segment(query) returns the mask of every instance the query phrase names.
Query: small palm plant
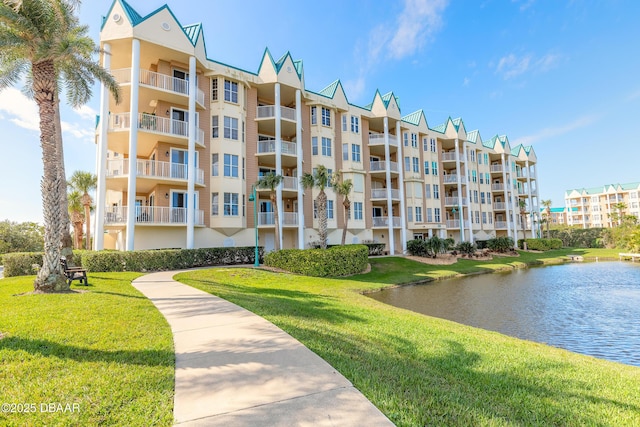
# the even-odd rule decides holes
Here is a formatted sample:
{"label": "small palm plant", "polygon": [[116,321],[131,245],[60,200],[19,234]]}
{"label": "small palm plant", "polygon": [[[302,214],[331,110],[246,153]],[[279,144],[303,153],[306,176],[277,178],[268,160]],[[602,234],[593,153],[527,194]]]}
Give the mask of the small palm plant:
{"label": "small palm plant", "polygon": [[73,190],[68,193],[68,207],[70,216],[70,220],[74,231],[75,244],[74,245],[75,249],[82,249],[84,218],[82,200],[82,195],[78,190]]}
{"label": "small palm plant", "polygon": [[260,178],[256,185],[259,188],[270,189],[270,198],[272,206],[274,210],[275,230],[275,249],[277,252],[280,248],[280,240],[279,217],[279,213],[277,203],[277,195],[276,190],[277,188],[283,180],[283,176],[277,175],[273,172],[269,172],[261,177]]}
{"label": "small palm plant", "polygon": [[319,234],[320,246],[323,250],[327,248],[327,197],[324,190],[330,181],[331,175],[326,167],[320,164],[318,167],[314,169],[312,174],[306,173],[301,177],[301,182],[304,188],[307,189],[317,188],[319,192],[318,196],[315,201],[316,203],[319,228]]}
{"label": "small palm plant", "polygon": [[340,173],[334,173],[332,178],[332,182],[335,192],[343,197],[343,206],[345,210],[344,223],[341,241],[341,245],[345,245],[346,238],[348,225],[348,221],[350,216],[351,201],[349,199],[349,195],[353,187],[353,182],[349,179],[343,180]]}
{"label": "small palm plant", "polygon": [[75,190],[82,194],[81,201],[84,208],[84,212],[86,231],[85,233],[86,237],[86,244],[85,248],[90,251],[91,247],[91,232],[90,213],[93,202],[89,192],[95,189],[97,184],[97,177],[89,172],[81,171],[75,171],[69,181],[69,185]]}

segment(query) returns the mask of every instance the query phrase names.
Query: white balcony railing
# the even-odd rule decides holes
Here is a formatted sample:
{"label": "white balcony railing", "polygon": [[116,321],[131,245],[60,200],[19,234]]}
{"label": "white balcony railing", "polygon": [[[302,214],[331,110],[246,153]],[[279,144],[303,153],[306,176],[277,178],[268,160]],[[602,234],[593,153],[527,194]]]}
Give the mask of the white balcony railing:
{"label": "white balcony railing", "polygon": [[[186,181],[188,177],[187,165],[183,164],[166,162],[161,161],[143,160],[138,159],[136,162],[136,175],[140,177],[147,177],[180,180]],[[118,159],[107,161],[107,176],[111,177],[124,176],[129,174],[129,159]],[[197,168],[195,180],[196,184],[204,185],[204,171]]]}
{"label": "white balcony railing", "polygon": [[288,190],[297,190],[298,188],[298,178],[294,177],[284,177],[283,180],[283,189]]}
{"label": "white balcony railing", "polygon": [[[459,202],[459,200],[457,196],[452,196],[454,197],[445,197],[445,205],[448,206],[458,206]],[[462,199],[462,206],[467,206],[468,204],[468,200],[465,196]]]}
{"label": "white balcony railing", "polygon": [[460,220],[456,220],[458,219],[454,220],[446,220],[446,227],[449,228],[460,228]]}
{"label": "white balcony railing", "polygon": [[456,160],[458,157],[456,152],[454,151],[450,152],[443,152],[441,156],[443,162],[444,161],[456,161]]}
{"label": "white balcony railing", "polygon": [[[373,133],[369,135],[369,145],[384,145],[385,141],[384,134]],[[395,136],[389,135],[389,145],[393,146],[397,146],[398,145],[397,140]]]}
{"label": "white balcony railing", "polygon": [[500,183],[495,183],[491,185],[492,192],[493,191],[504,191],[505,187],[504,188],[504,184]]}
{"label": "white balcony railing", "polygon": [[[145,113],[139,113],[137,125],[139,130],[180,137],[188,138],[189,122],[171,119],[157,116]],[[129,130],[131,127],[131,120],[130,113],[119,113],[109,115],[109,131]],[[203,146],[204,142],[204,131],[201,129],[197,129],[195,142]]]}
{"label": "white balcony railing", "polygon": [[[388,227],[389,225],[389,217],[373,217],[373,227]],[[392,225],[394,227],[401,227],[401,218],[396,216],[392,216],[394,217],[391,217]]]}
{"label": "white balcony railing", "polygon": [[[187,80],[181,79],[167,75],[155,72],[149,70],[141,69],[139,75],[139,83],[142,85],[162,90],[187,96],[189,95],[189,84]],[[110,71],[118,83],[123,84],[127,84],[131,83],[131,71],[130,67],[125,69],[119,69]],[[200,105],[204,106],[205,99],[204,92],[197,87],[196,100]]]}
{"label": "white balcony railing", "polygon": [[[266,105],[262,106],[258,106],[256,116],[257,118],[262,119],[275,118],[276,106],[274,105]],[[288,120],[292,121],[296,121],[296,109],[288,107],[282,106],[280,108],[282,118]]]}
{"label": "white balcony railing", "polygon": [[[258,214],[258,226],[275,226],[275,212],[263,212]],[[280,214],[282,218],[282,222],[283,226],[298,226],[298,213],[294,212],[285,212]]]}
{"label": "white balcony railing", "polygon": [[[276,140],[263,140],[258,142],[258,153],[261,154],[276,153]],[[296,143],[292,142],[285,141],[281,141],[282,154],[287,155],[291,155],[295,156],[297,153],[297,148]]]}
{"label": "white balcony railing", "polygon": [[[371,198],[374,199],[386,199],[387,197],[387,189],[372,189],[371,192]],[[398,189],[391,189],[391,198],[394,199],[399,199],[400,197],[400,193]]]}
{"label": "white balcony railing", "polygon": [[493,209],[496,210],[506,210],[506,203],[502,202],[494,202],[493,205]]}
{"label": "white balcony railing", "polygon": [[258,225],[260,226],[271,225],[275,225],[275,216],[274,212],[260,212],[262,213],[258,213]]}
{"label": "white balcony railing", "polygon": [[497,221],[493,223],[495,224],[494,225],[495,229],[507,229],[508,227],[508,226],[507,222],[503,221]]}
{"label": "white balcony railing", "polygon": [[[163,225],[187,225],[187,208],[160,207],[140,206],[135,206],[135,224]],[[128,216],[128,206],[122,207],[109,207],[105,213],[105,225],[126,224]],[[204,211],[200,210],[195,210],[195,225],[204,225]]]}
{"label": "white balcony railing", "polygon": [[[457,183],[458,181],[458,175],[456,174],[448,174],[443,176],[443,182],[446,183]],[[465,182],[465,175],[460,175],[460,179],[462,184],[466,183]]]}
{"label": "white balcony railing", "polygon": [[298,213],[294,212],[284,212],[282,222],[284,226],[297,226],[298,224]]}
{"label": "white balcony railing", "polygon": [[503,169],[502,165],[498,164],[499,165],[491,165],[490,167],[490,171],[493,172],[502,172],[503,170]]}
{"label": "white balcony railing", "polygon": [[[370,171],[373,172],[382,171],[386,171],[386,162],[384,161],[371,161],[370,164]],[[389,164],[390,171],[394,172],[398,172],[399,171],[397,162],[390,161]]]}

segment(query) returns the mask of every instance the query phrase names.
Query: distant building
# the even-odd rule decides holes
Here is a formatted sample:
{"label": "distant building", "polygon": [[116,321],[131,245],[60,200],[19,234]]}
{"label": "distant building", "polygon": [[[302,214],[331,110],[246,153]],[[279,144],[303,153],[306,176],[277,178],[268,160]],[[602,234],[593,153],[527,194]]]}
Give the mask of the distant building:
{"label": "distant building", "polygon": [[[550,208],[550,227],[566,225],[568,224],[568,220],[569,212],[568,208],[564,207],[556,207],[554,208]],[[540,212],[541,218],[545,219],[546,215],[546,209],[541,207]],[[575,211],[578,210],[574,208],[571,210]],[[546,229],[546,225],[542,228]]]}
{"label": "distant building", "polygon": [[[616,225],[615,219],[617,215],[632,215],[640,218],[640,208],[638,196],[640,189],[640,182],[623,184],[611,184],[600,187],[576,189],[565,191],[565,204],[567,209],[571,209],[571,214],[567,216],[567,224],[571,226],[582,226],[582,228],[590,228],[611,227]],[[619,209],[620,204],[624,204],[624,209]]]}

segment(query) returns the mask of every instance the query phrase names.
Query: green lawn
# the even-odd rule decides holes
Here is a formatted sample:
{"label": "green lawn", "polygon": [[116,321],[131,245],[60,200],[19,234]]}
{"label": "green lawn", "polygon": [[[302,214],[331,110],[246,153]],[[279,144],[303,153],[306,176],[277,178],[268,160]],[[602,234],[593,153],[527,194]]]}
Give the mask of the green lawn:
{"label": "green lawn", "polygon": [[[398,426],[442,425],[539,426],[555,425],[566,426],[640,426],[640,369],[580,355],[539,344],[525,341],[388,306],[366,297],[361,292],[401,283],[489,270],[514,268],[525,262],[556,262],[570,251],[565,250],[536,254],[527,253],[518,258],[497,258],[490,262],[462,261],[452,266],[430,266],[399,258],[372,259],[371,273],[340,279],[324,279],[274,273],[262,270],[218,268],[188,272],[176,276],[180,281],[230,300],[268,319],[301,341],[342,373]],[[572,253],[588,256],[599,251],[581,250]]]}
{"label": "green lawn", "polygon": [[[148,299],[134,289],[129,282],[141,274],[129,273],[95,273],[89,275],[90,287],[72,286],[77,290],[89,290],[83,293],[15,296],[33,290],[33,276],[0,279],[0,364],[0,403],[16,403],[15,410],[21,409],[17,404],[35,404],[36,413],[6,413],[6,405],[0,413],[0,425],[5,426],[89,426],[106,425],[129,426],[170,426],[173,420],[174,353],[171,330],[163,317]],[[70,412],[42,412],[50,403],[69,404]]]}

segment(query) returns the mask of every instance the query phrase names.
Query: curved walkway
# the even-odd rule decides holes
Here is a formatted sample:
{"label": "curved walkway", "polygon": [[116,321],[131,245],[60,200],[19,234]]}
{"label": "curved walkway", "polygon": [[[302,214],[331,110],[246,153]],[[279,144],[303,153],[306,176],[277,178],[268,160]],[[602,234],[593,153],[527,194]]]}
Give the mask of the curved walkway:
{"label": "curved walkway", "polygon": [[175,352],[175,379],[174,420],[176,425],[185,426],[390,426],[394,425],[345,378],[321,358],[283,331],[264,319],[230,302],[173,280],[174,271],[148,274],[135,280],[133,286],[150,299],[167,320],[173,332]]}

